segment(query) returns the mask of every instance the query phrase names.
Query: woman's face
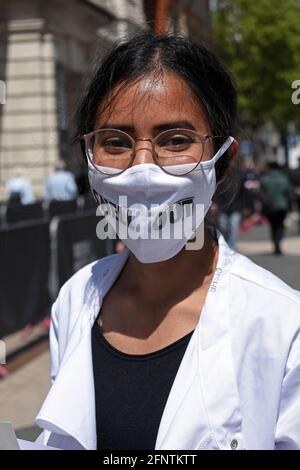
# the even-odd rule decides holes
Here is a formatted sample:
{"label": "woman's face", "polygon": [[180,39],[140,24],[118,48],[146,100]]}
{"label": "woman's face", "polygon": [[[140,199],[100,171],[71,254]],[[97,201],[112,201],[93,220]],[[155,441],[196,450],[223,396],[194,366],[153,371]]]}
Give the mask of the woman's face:
{"label": "woman's face", "polygon": [[[152,139],[163,131],[176,128],[184,128],[211,135],[211,131],[204,113],[194,96],[185,82],[172,73],[165,72],[158,78],[146,77],[133,84],[125,86],[118,93],[118,88],[112,92],[117,95],[111,101],[112,93],[109,94],[99,108],[95,125],[95,129],[106,127],[119,129],[127,133],[132,137],[138,139]],[[138,141],[136,145],[136,153],[132,166],[144,163],[154,163],[151,148],[151,143]],[[212,139],[208,139],[205,144],[205,150],[201,161],[209,160],[213,155],[213,144]]]}

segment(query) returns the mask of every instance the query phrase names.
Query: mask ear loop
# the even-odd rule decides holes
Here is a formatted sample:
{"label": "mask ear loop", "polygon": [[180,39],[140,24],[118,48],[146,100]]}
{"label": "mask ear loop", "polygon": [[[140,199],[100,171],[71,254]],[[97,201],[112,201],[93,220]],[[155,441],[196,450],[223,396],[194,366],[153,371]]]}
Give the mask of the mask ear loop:
{"label": "mask ear loop", "polygon": [[[193,237],[186,244],[185,249],[188,250],[199,250],[203,248],[204,244],[204,234],[205,232],[204,217],[203,220],[194,233]],[[215,166],[215,164],[220,158],[229,148],[234,140],[233,136],[229,136],[224,143],[217,152],[212,159],[208,161],[208,162],[214,166]]]}
{"label": "mask ear loop", "polygon": [[217,152],[212,158],[211,160],[207,160],[211,163],[215,164],[220,158],[229,148],[233,142],[234,140],[235,139],[231,136],[229,136]]}

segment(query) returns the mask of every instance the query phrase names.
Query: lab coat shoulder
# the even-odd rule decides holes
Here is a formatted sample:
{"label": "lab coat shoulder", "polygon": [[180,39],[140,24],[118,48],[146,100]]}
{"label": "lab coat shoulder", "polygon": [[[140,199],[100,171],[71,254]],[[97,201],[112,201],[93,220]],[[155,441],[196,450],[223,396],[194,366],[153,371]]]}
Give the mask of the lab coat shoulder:
{"label": "lab coat shoulder", "polygon": [[289,286],[275,275],[254,263],[246,257],[237,253],[232,256],[232,263],[230,273],[230,310],[232,334],[244,335],[244,342],[239,340],[239,344],[249,347],[255,345],[257,354],[262,347],[265,355],[275,357],[284,350],[287,355],[296,336],[300,334],[300,293]]}
{"label": "lab coat shoulder", "polygon": [[[120,254],[113,254],[90,263],[79,270],[70,278],[66,282],[61,288],[54,304],[54,316],[58,315],[62,316],[62,322],[69,325],[69,329],[76,320],[81,308],[85,301],[89,301],[89,295],[93,295],[96,291],[101,289],[103,281],[103,274],[111,270],[116,263],[117,265],[120,257]],[[64,307],[63,313],[60,307]],[[65,309],[66,305],[68,305],[68,310]]]}
{"label": "lab coat shoulder", "polygon": [[231,283],[235,286],[236,296],[240,302],[247,300],[247,309],[243,310],[243,314],[247,313],[252,320],[257,314],[270,319],[274,321],[277,315],[280,320],[286,322],[288,320],[295,322],[295,326],[300,324],[300,292],[292,288],[274,274],[251,261],[249,258],[235,252],[232,257],[232,261],[230,273],[231,275]]}
{"label": "lab coat shoulder", "polygon": [[113,254],[90,263],[79,270],[70,278],[66,282],[61,288],[57,297],[52,307],[51,314],[50,339],[51,363],[51,377],[53,382],[54,380],[72,332],[77,329],[76,327],[80,322],[84,310],[84,306],[88,309],[92,306],[92,302],[99,300],[106,278],[108,272],[114,271],[114,267],[120,265],[121,254]]}
{"label": "lab coat shoulder", "polygon": [[[257,444],[254,440],[255,432],[251,427],[254,419],[256,427],[260,428],[264,436],[270,436],[269,430],[274,427],[275,449],[300,449],[300,415],[296,408],[300,400],[300,293],[290,287],[277,277],[268,271],[258,266],[246,257],[238,254],[233,254],[230,275],[230,318],[233,355],[244,423],[244,435],[251,448],[257,448]],[[271,439],[269,445],[265,444],[265,448],[272,448]]]}

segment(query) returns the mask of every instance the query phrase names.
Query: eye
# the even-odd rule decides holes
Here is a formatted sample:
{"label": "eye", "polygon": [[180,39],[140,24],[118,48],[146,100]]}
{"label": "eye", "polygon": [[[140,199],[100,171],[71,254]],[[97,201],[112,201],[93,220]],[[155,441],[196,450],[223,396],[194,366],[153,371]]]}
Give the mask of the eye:
{"label": "eye", "polygon": [[194,143],[193,139],[189,136],[178,134],[174,135],[170,135],[163,138],[158,144],[159,146],[165,148],[163,149],[177,151],[184,150]]}
{"label": "eye", "polygon": [[117,155],[126,154],[132,149],[132,145],[129,139],[126,139],[126,137],[120,136],[98,136],[95,143],[94,151],[98,151],[104,155]]}
{"label": "eye", "polygon": [[125,148],[126,149],[131,148],[131,144],[128,140],[120,138],[121,137],[115,137],[111,138],[108,138],[103,141],[100,145],[106,148],[110,148],[121,149]]}

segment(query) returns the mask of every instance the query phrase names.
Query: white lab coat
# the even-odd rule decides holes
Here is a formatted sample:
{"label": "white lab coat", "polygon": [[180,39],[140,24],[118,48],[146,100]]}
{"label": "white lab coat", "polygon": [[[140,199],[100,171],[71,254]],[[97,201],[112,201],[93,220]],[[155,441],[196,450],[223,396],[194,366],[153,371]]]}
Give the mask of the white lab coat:
{"label": "white lab coat", "polygon": [[[219,233],[219,258],[217,268],[198,323],[184,355],[162,415],[155,446],[156,450],[241,449],[300,449],[300,294],[273,275],[230,249]],[[119,254],[113,255],[90,264],[79,271],[63,286],[52,310],[52,324],[50,332],[51,348],[51,367],[53,384],[36,419],[37,424],[46,430],[39,440],[48,445],[65,449],[96,449],[95,400],[91,348],[91,329],[100,309],[102,300],[114,282],[125,263],[128,254],[127,250]]]}

